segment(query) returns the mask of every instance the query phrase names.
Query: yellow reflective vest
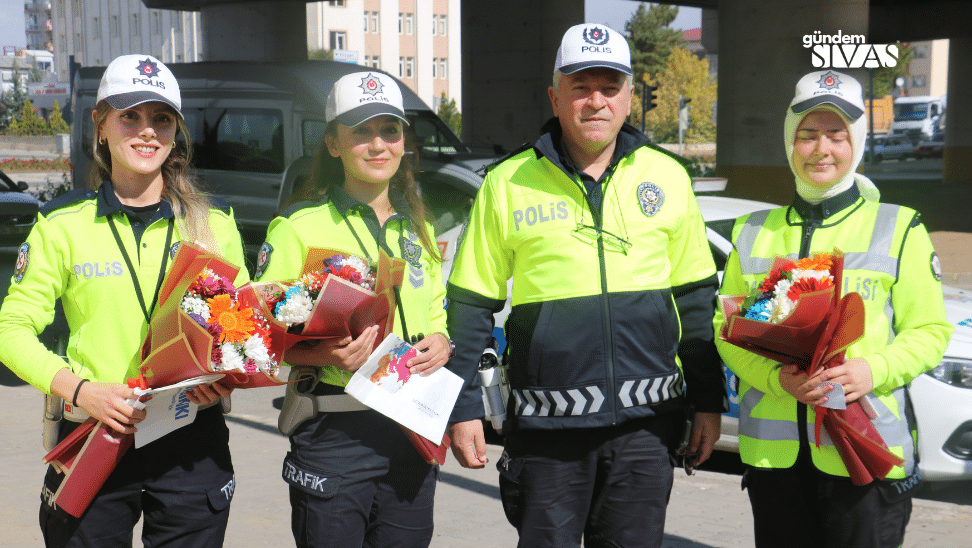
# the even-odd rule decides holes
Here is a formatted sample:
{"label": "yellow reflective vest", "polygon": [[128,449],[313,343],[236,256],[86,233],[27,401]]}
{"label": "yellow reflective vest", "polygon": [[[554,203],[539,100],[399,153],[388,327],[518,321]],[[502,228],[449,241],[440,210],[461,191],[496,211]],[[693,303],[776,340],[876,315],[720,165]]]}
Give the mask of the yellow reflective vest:
{"label": "yellow reflective vest", "polygon": [[[407,202],[390,188],[390,198],[396,211],[381,228],[371,207],[354,200],[339,186],[329,188],[329,199],[317,203],[305,202],[297,203],[271,222],[266,240],[261,249],[255,277],[259,281],[295,279],[300,276],[308,249],[314,247],[332,249],[360,257],[378,260],[380,244],[389,256],[403,258],[407,264],[400,295],[409,335],[440,333],[447,335],[444,304],[445,290],[441,277],[441,263],[433,258],[432,252],[424,247],[413,229]],[[334,366],[323,366],[321,380],[329,385],[345,386],[352,375]],[[391,311],[395,316],[394,331],[401,338],[404,334],[398,309]],[[426,223],[429,234],[434,234],[432,226]]]}
{"label": "yellow reflective vest", "polygon": [[[793,206],[753,213],[737,220],[733,230],[734,250],[727,263],[720,293],[725,295],[744,294],[763,280],[776,256],[795,258],[841,250],[845,255],[843,278],[839,283],[842,293],[859,292],[865,306],[865,336],[846,350],[847,358],[863,357],[870,365],[874,390],[865,396],[879,415],[873,422],[893,453],[906,460],[904,465],[893,468],[887,479],[902,479],[914,471],[915,428],[906,406],[906,388],[912,379],[939,364],[953,329],[945,317],[939,262],[924,226],[915,211],[905,207],[868,201],[860,197],[855,187],[814,207],[797,198]],[[814,442],[814,407],[808,409],[780,387],[778,364],[717,339],[717,347],[727,366],[739,377],[740,417],[739,443],[742,462],[760,468],[789,468],[795,463],[801,443],[808,444],[814,465],[821,471],[836,476],[848,476],[847,468],[824,430],[819,449]],[[713,325],[718,333],[725,319],[717,312]]]}
{"label": "yellow reflective vest", "polygon": [[[110,184],[106,182],[99,190],[77,189],[50,202],[43,207],[18,256],[18,266],[0,312],[0,360],[20,377],[45,393],[50,393],[51,380],[60,369],[68,367],[80,377],[94,381],[122,383],[126,378],[138,376],[141,346],[147,331],[145,316],[137,298],[132,275],[110,229],[108,218],[112,219],[134,268],[147,309],[151,307],[165,254],[170,267],[175,245],[181,240],[177,222],[173,224],[173,233],[168,249],[165,244],[172,214],[170,205],[163,199],[157,214],[136,243],[130,218],[123,212]],[[250,280],[243,263],[242,243],[231,209],[224,204],[210,210],[209,223],[223,256],[231,263],[241,267],[234,283],[238,286]],[[61,301],[70,331],[66,361],[45,347],[36,336],[53,322],[56,299]]]}

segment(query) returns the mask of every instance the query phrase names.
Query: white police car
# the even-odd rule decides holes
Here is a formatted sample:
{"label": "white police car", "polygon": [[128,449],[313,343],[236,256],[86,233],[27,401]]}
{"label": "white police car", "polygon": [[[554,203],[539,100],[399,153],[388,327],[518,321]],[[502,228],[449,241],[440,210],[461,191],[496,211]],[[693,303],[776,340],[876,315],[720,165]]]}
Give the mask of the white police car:
{"label": "white police car", "polygon": [[[944,286],[945,302],[948,319],[956,328],[941,364],[913,381],[911,393],[919,430],[919,461],[924,479],[928,481],[972,480],[972,292]],[[779,207],[772,203],[701,194],[722,191],[725,181],[696,179],[695,187],[701,212],[707,226],[707,235],[720,278],[732,246],[730,239],[734,220],[740,216],[757,211]],[[463,188],[451,187],[422,188],[427,201],[433,195],[433,202],[453,204],[457,207],[446,208],[431,203],[431,209],[436,219],[437,243],[444,257],[443,276],[447,278],[451,270],[456,244],[480,181]],[[721,437],[716,446],[717,450],[738,453],[738,381],[730,369],[724,367],[731,410],[723,416]],[[502,328],[510,308],[508,301],[506,307],[495,316],[494,334],[502,346],[506,344]]]}

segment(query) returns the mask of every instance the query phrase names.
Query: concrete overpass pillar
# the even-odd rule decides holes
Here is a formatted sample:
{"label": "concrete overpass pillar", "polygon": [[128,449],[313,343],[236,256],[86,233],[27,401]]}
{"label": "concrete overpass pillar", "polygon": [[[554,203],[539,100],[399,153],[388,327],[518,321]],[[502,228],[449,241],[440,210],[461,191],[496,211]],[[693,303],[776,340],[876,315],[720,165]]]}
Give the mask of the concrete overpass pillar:
{"label": "concrete overpass pillar", "polygon": [[283,0],[230,3],[220,3],[204,4],[199,8],[202,32],[204,61],[287,61],[307,59],[306,18],[306,0]]}
{"label": "concrete overpass pillar", "polygon": [[488,2],[468,1],[462,3],[462,54],[463,138],[468,140],[474,135],[476,144],[501,144],[509,148],[535,141],[540,127],[552,114],[547,92],[550,85],[556,53],[564,32],[570,27],[584,22],[584,0],[541,0],[530,2],[511,0],[493,0]]}
{"label": "concrete overpass pillar", "polygon": [[[823,34],[868,35],[868,0],[787,0],[779,2],[760,0],[738,0],[720,3],[718,10],[719,37],[718,41],[719,71],[717,122],[717,173],[728,178],[727,195],[782,204],[790,202],[794,194],[794,180],[785,155],[782,135],[785,110],[792,99],[796,83],[803,74],[817,69],[812,64],[810,50],[803,47],[802,37],[820,30]],[[867,75],[865,71],[838,69],[857,77],[866,87]]]}
{"label": "concrete overpass pillar", "polygon": [[949,57],[946,116],[945,145],[943,163],[943,184],[958,183],[972,184],[972,86],[967,84],[972,81],[972,37],[950,37],[949,46]]}

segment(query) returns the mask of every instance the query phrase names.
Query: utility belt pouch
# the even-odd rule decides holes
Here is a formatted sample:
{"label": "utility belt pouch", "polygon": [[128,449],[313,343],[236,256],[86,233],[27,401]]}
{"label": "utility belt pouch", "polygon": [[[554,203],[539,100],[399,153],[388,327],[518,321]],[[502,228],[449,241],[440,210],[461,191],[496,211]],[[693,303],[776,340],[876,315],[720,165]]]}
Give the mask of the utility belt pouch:
{"label": "utility belt pouch", "polygon": [[319,381],[320,369],[315,367],[298,366],[291,369],[278,421],[278,430],[283,434],[289,436],[294,432],[301,423],[314,417],[318,414],[317,398],[312,392]]}
{"label": "utility belt pouch", "polygon": [[62,398],[54,394],[47,394],[45,397],[45,404],[43,422],[42,441],[44,450],[49,452],[55,448],[58,442],[59,426],[63,418],[63,402]]}

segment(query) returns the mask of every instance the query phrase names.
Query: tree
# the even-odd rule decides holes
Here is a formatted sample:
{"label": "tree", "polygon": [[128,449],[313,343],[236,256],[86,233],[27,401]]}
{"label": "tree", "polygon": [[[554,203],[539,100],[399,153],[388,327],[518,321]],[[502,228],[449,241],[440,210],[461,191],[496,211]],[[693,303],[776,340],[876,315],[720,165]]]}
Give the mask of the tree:
{"label": "tree", "polygon": [[23,104],[21,116],[19,118],[18,123],[20,135],[44,135],[49,134],[49,128],[45,120],[39,117],[33,107],[31,102],[28,98]]}
{"label": "tree", "polygon": [[[908,44],[897,43],[898,51],[898,59],[895,67],[881,67],[874,69],[872,74],[873,82],[873,97],[878,98],[894,93],[894,83],[897,77],[907,77],[908,73],[908,65],[914,57],[915,53],[913,47]],[[870,91],[868,87],[868,83],[866,79],[862,79],[862,84],[864,88],[864,93],[866,97],[870,97]]]}
{"label": "tree", "polygon": [[437,114],[453,131],[457,136],[461,136],[462,120],[462,116],[456,105],[455,99],[447,100],[445,92],[442,92]]}
{"label": "tree", "polygon": [[24,102],[27,100],[27,94],[23,87],[23,83],[20,78],[15,78],[13,90],[9,91],[3,93],[2,100],[0,100],[0,125],[5,128],[9,126],[12,121],[16,119],[17,115],[22,111]]}
{"label": "tree", "polygon": [[308,53],[308,60],[318,60],[333,61],[333,51],[325,49],[319,49],[317,50],[310,50]]}
{"label": "tree", "polygon": [[49,121],[50,128],[52,134],[69,133],[70,129],[64,120],[57,100],[55,100],[53,109]]}
{"label": "tree", "polygon": [[684,45],[681,31],[667,27],[674,21],[678,13],[678,6],[655,4],[646,9],[646,3],[641,3],[631,19],[626,23],[625,28],[631,52],[634,82],[642,82],[645,76],[662,72],[665,68],[672,49]]}
{"label": "tree", "polygon": [[[708,60],[702,60],[687,50],[680,48],[674,48],[669,56],[664,71],[652,76],[649,83],[657,86],[657,107],[649,111],[646,118],[646,130],[653,132],[655,142],[678,142],[678,119],[679,95],[691,100],[689,126],[684,135],[684,141],[688,143],[699,142],[712,142],[715,138],[715,123],[713,119],[713,105],[717,97],[717,84],[710,78]],[[640,113],[641,105],[640,96],[633,99],[633,111]]]}

